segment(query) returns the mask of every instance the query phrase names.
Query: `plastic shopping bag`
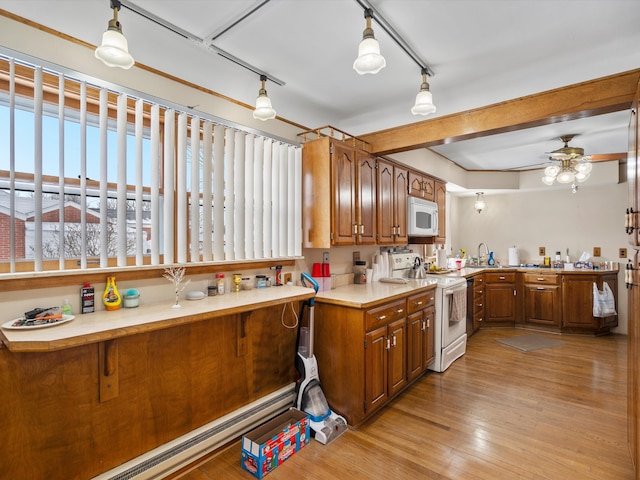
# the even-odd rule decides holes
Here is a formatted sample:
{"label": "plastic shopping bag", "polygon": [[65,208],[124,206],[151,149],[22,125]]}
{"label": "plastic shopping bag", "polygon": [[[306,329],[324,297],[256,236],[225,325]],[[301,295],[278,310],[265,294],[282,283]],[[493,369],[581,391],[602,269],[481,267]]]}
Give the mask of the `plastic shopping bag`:
{"label": "plastic shopping bag", "polygon": [[603,282],[603,290],[599,291],[595,282],[593,284],[593,317],[606,317],[616,315],[615,304],[613,293],[607,282]]}

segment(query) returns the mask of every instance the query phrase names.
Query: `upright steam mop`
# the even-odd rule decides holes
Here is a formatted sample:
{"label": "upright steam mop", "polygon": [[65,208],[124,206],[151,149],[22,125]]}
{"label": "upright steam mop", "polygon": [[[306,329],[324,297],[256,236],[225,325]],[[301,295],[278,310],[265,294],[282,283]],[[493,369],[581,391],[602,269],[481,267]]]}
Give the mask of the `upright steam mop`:
{"label": "upright steam mop", "polygon": [[[296,383],[296,394],[295,407],[309,415],[311,429],[317,441],[323,444],[329,444],[347,430],[347,423],[345,419],[331,410],[320,385],[317,362],[313,350],[314,326],[314,296],[303,304],[303,311],[300,317],[300,326],[298,332],[298,347],[295,364],[301,378]],[[303,272],[301,276],[301,284],[306,287],[308,282],[312,285],[316,294],[319,289],[318,283],[310,276]],[[308,307],[308,326],[302,326],[304,306]]]}

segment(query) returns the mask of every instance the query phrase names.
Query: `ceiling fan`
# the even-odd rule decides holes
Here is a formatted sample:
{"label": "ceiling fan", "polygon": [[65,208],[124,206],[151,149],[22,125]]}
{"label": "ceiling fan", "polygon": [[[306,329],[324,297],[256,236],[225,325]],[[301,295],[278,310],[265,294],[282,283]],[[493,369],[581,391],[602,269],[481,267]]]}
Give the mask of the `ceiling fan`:
{"label": "ceiling fan", "polygon": [[592,167],[590,156],[584,156],[584,148],[569,146],[569,142],[577,135],[573,134],[560,136],[560,140],[564,143],[563,147],[548,153],[547,154],[550,160],[555,161],[559,161],[560,165],[555,164],[547,166],[544,170],[543,182],[548,185],[552,185],[556,181],[563,183],[584,182],[589,178]]}

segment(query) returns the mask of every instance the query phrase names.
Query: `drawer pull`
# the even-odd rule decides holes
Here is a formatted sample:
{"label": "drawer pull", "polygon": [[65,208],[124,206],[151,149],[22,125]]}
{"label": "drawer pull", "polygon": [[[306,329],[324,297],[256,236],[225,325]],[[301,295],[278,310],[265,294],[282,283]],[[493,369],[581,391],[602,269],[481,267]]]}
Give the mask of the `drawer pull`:
{"label": "drawer pull", "polygon": [[502,276],[501,277],[500,275],[499,280],[505,280],[506,277]]}
{"label": "drawer pull", "polygon": [[396,339],[396,335],[394,335],[396,334],[392,335],[392,346],[395,348],[397,346]]}
{"label": "drawer pull", "polygon": [[537,287],[537,290],[541,290],[544,291],[545,289],[545,287]]}
{"label": "drawer pull", "polygon": [[481,307],[484,305],[481,303],[478,304],[476,304],[476,306]]}
{"label": "drawer pull", "polygon": [[381,321],[386,319],[387,317],[386,315],[382,315],[375,318],[380,321]]}
{"label": "drawer pull", "polygon": [[426,322],[424,319],[422,322],[422,331],[425,331],[426,329]]}
{"label": "drawer pull", "polygon": [[421,301],[416,301],[418,302],[414,302],[415,307],[416,306],[419,306],[423,304],[423,302]]}
{"label": "drawer pull", "polygon": [[403,309],[399,309],[394,312],[398,314],[404,313],[403,312],[404,310]]}
{"label": "drawer pull", "polygon": [[544,281],[546,280],[542,277],[539,277],[535,280],[540,281]]}

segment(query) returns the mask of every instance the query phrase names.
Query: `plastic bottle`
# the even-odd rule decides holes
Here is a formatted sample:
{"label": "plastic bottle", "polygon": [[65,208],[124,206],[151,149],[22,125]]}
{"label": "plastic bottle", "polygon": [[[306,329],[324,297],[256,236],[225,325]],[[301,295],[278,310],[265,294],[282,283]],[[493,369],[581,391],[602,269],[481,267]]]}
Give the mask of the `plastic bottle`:
{"label": "plastic bottle", "polygon": [[121,296],[116,286],[115,277],[107,277],[107,281],[105,289],[103,296],[103,302],[105,306],[106,310],[111,311],[120,309],[121,303]]}
{"label": "plastic bottle", "polygon": [[62,307],[62,311],[63,315],[72,315],[72,307],[68,299],[65,299]]}
{"label": "plastic bottle", "polygon": [[87,283],[81,288],[81,303],[80,310],[82,314],[90,313],[94,312],[95,307],[94,302],[94,287]]}
{"label": "plastic bottle", "polygon": [[492,251],[490,251],[489,256],[488,262],[487,262],[489,266],[491,266],[495,265],[494,254],[494,252]]}
{"label": "plastic bottle", "polygon": [[217,283],[218,291],[218,295],[221,295],[225,293],[225,283],[224,274],[216,274]]}

